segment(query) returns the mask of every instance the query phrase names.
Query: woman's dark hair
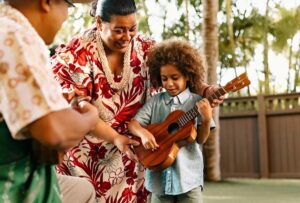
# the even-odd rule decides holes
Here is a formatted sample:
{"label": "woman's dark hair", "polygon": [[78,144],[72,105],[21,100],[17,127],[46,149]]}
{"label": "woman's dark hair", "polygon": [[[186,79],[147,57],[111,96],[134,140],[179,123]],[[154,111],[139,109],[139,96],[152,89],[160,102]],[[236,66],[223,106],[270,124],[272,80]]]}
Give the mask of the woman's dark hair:
{"label": "woman's dark hair", "polygon": [[[123,16],[128,15],[134,13],[136,13],[137,9],[136,8],[135,1],[133,0],[97,0],[92,3],[92,8],[90,12],[90,15],[94,17],[99,16],[100,16],[102,21],[106,22],[110,22],[110,19],[112,15],[121,15]],[[98,10],[97,7],[97,6],[99,6]],[[99,11],[98,12],[98,13],[95,12]]]}
{"label": "woman's dark hair", "polygon": [[205,69],[205,65],[206,65],[204,56],[198,50],[185,40],[176,38],[172,38],[164,41],[153,46],[150,50],[148,55],[147,64],[149,68],[149,72],[152,84],[155,86],[162,86],[162,83],[160,73],[160,68],[163,66],[168,64],[176,66],[181,73],[188,78],[188,86],[192,92],[200,94],[200,90],[201,86],[204,81]]}

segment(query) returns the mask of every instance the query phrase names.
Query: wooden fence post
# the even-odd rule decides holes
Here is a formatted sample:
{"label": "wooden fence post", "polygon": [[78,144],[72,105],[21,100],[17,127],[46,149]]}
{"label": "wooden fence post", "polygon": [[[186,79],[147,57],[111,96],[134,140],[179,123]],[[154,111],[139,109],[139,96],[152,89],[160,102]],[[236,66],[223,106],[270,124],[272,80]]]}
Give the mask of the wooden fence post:
{"label": "wooden fence post", "polygon": [[257,96],[258,100],[258,133],[259,139],[258,137],[259,143],[259,161],[260,177],[263,178],[268,178],[269,176],[269,164],[268,145],[267,125],[266,116],[266,109],[264,100],[264,96],[261,94],[260,94]]}

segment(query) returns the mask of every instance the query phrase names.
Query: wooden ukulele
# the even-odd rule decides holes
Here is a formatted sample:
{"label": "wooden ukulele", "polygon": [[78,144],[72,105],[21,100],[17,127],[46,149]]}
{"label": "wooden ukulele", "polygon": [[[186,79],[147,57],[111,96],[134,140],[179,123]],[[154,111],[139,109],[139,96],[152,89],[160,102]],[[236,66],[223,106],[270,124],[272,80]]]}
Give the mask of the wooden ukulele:
{"label": "wooden ukulele", "polygon": [[[184,146],[195,141],[197,134],[196,130],[194,126],[195,121],[194,120],[198,115],[197,105],[195,107],[185,113],[184,111],[178,110],[171,112],[167,117],[162,123],[154,124],[149,125],[145,127],[147,130],[153,134],[159,146],[159,148],[154,151],[145,149],[142,144],[134,148],[134,152],[135,151],[140,162],[147,168],[154,171],[158,171],[163,170],[171,165],[175,160],[180,147]],[[234,92],[250,84],[250,80],[248,78],[246,73],[244,73],[229,82],[223,87],[220,88],[211,95],[208,99],[211,104],[214,98],[216,99],[225,94],[229,92]],[[140,140],[139,138],[136,139]]]}

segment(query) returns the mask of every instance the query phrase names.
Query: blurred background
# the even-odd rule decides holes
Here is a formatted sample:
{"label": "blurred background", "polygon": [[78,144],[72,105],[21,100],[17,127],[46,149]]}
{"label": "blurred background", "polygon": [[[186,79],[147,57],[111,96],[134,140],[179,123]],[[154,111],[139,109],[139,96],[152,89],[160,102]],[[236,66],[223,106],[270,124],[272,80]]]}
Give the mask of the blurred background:
{"label": "blurred background", "polygon": [[[300,88],[299,74],[300,60],[300,0],[218,0],[218,6],[217,17],[218,29],[219,57],[217,69],[218,79],[217,83],[223,85],[235,76],[242,72],[247,71],[252,83],[248,90],[243,90],[240,94],[249,96],[261,93],[273,94],[276,93],[299,92]],[[203,28],[203,0],[136,0],[138,8],[139,31],[153,37],[158,42],[172,36],[178,36],[186,38],[199,48],[203,47],[202,26]],[[89,15],[89,6],[78,5],[76,9],[70,8],[71,15],[65,25],[56,39],[55,44],[66,42],[73,36],[82,31],[93,23],[93,19]]]}

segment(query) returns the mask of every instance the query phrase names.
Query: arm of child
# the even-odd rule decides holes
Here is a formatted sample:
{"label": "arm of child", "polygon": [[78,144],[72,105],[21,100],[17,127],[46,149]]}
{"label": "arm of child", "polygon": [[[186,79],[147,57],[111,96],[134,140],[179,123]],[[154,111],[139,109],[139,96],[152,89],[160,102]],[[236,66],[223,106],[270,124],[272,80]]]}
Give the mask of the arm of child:
{"label": "arm of child", "polygon": [[150,149],[154,150],[158,148],[159,146],[156,141],[154,136],[146,129],[142,127],[138,121],[134,119],[132,119],[128,126],[129,131],[134,135],[140,137],[143,145],[145,148],[146,149]]}
{"label": "arm of child", "polygon": [[210,131],[210,125],[212,117],[212,108],[209,103],[210,102],[206,99],[203,99],[196,103],[197,107],[202,119],[201,122],[201,126],[199,130],[198,131],[197,142],[200,144],[204,144],[206,141],[209,135]]}

